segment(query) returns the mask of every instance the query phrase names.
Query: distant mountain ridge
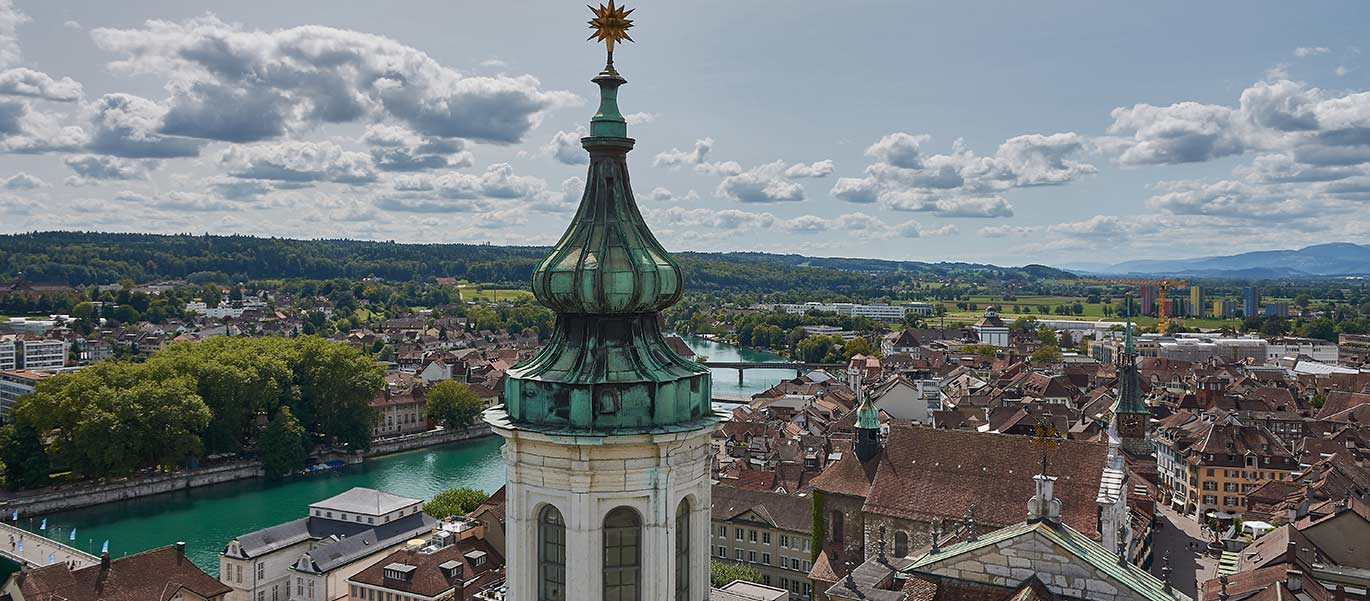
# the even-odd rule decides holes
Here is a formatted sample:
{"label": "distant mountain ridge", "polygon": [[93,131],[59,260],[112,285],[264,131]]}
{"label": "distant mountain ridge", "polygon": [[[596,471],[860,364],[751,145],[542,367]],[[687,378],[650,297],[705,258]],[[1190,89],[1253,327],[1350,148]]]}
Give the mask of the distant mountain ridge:
{"label": "distant mountain ridge", "polygon": [[1232,255],[1166,260],[1135,260],[1114,264],[1086,263],[1063,265],[1063,268],[1095,274],[1132,274],[1254,279],[1269,278],[1297,278],[1370,275],[1370,246],[1351,243],[1327,243],[1294,250],[1274,250],[1249,252]]}

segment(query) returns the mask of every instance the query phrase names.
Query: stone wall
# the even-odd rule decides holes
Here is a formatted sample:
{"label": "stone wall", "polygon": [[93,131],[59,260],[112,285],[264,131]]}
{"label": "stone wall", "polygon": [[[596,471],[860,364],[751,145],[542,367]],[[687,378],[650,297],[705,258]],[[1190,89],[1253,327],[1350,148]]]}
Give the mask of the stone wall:
{"label": "stone wall", "polygon": [[1142,598],[1118,586],[1112,578],[1093,566],[1055,547],[1055,543],[1035,535],[1024,535],[980,548],[934,564],[927,571],[941,576],[1014,588],[1034,574],[1055,593],[1072,597],[1097,601],[1122,601]]}
{"label": "stone wall", "polygon": [[366,457],[374,457],[427,447],[463,441],[492,436],[493,432],[488,425],[482,423],[463,430],[454,430],[448,429],[434,430],[403,436],[373,441],[371,449],[366,453]]}
{"label": "stone wall", "polygon": [[93,483],[86,483],[48,488],[34,494],[10,498],[0,505],[0,511],[6,515],[18,510],[22,514],[56,512],[113,502],[261,476],[262,470],[259,462],[234,462],[220,465],[179,472]]}

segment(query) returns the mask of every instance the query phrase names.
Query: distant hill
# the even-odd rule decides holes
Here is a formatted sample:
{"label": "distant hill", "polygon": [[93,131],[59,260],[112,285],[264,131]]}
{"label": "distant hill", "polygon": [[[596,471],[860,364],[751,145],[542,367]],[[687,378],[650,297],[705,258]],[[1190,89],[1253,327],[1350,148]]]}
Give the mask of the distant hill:
{"label": "distant hill", "polygon": [[1370,275],[1370,246],[1350,243],[1328,243],[1295,250],[1256,251],[1233,255],[1167,260],[1135,260],[1110,265],[1094,263],[1082,263],[1068,266],[1078,271],[1096,274],[1131,274],[1253,279],[1276,278],[1300,278],[1357,275]]}
{"label": "distant hill", "polygon": [[[58,231],[0,235],[0,282],[22,276],[30,282],[63,283],[75,286],[112,283],[126,278],[139,282],[161,279],[235,280],[360,278],[370,276],[402,281],[450,277],[527,287],[533,270],[549,250],[545,247],[450,244],[415,244],[346,240],[304,240],[234,236],[138,234]],[[1047,266],[1004,267],[971,263],[931,263],[853,258],[820,258],[793,254],[676,252],[690,289],[765,292],[805,290],[876,297],[887,294],[890,286],[913,275],[936,276],[971,274],[983,281],[1021,281],[1074,278],[1073,274]]]}

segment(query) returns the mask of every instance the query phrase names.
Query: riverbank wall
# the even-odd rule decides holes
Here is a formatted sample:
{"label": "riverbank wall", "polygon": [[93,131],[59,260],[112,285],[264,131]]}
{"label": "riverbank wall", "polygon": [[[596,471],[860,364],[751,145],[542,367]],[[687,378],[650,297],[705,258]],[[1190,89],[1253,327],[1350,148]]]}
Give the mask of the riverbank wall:
{"label": "riverbank wall", "polygon": [[[0,500],[0,516],[7,517],[18,511],[21,516],[52,513],[241,480],[264,477],[264,471],[259,461],[240,461],[165,474],[158,474],[92,483],[78,483],[42,489]],[[489,426],[482,425],[464,430],[434,430],[407,436],[375,441],[364,457],[371,458],[433,446],[478,439],[494,435]]]}
{"label": "riverbank wall", "polygon": [[371,449],[364,455],[368,458],[377,457],[432,446],[478,439],[494,435],[493,431],[489,426],[483,424],[462,430],[434,430],[398,437],[382,439],[373,441]]}
{"label": "riverbank wall", "polygon": [[93,483],[80,483],[43,489],[35,493],[11,498],[0,504],[0,511],[7,515],[17,511],[22,515],[49,513],[85,507],[250,478],[262,477],[263,471],[259,461],[242,461],[166,474],[159,474]]}

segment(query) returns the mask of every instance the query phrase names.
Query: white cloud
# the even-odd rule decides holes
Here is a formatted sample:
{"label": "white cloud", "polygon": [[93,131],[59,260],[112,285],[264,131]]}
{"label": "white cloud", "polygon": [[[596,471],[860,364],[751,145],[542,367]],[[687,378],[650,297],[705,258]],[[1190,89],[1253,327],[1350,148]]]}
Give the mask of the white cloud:
{"label": "white cloud", "polygon": [[696,141],[691,150],[683,151],[676,148],[657,154],[654,159],[653,166],[675,168],[682,166],[698,165],[704,162],[714,143],[712,138],[706,137]]}
{"label": "white cloud", "polygon": [[98,46],[121,57],[110,64],[116,72],[167,77],[170,96],[159,133],[237,142],[263,141],[322,123],[342,123],[386,116],[400,121],[421,135],[438,138],[460,138],[501,144],[519,142],[551,109],[580,101],[570,93],[545,91],[532,76],[465,76],[438,63],[425,53],[382,36],[318,26],[305,26],[273,31],[249,30],[210,15],[179,22],[149,19],[140,29],[97,28],[90,33]]}
{"label": "white cloud", "polygon": [[931,138],[927,135],[914,135],[902,132],[896,132],[885,136],[867,148],[865,154],[878,162],[905,169],[919,169],[923,167],[921,145]]}
{"label": "white cloud", "polygon": [[989,238],[997,238],[1022,235],[1036,231],[1036,228],[1031,226],[999,225],[997,226],[988,226],[982,227],[977,230],[979,236]]}
{"label": "white cloud", "polygon": [[1164,108],[1142,103],[1129,108],[1115,108],[1111,113],[1113,122],[1108,129],[1109,133],[1119,137],[1105,138],[1098,141],[1101,148],[1118,156],[1118,163],[1125,165],[1162,164],[1206,161],[1243,152],[1247,148],[1237,130],[1234,111],[1226,107],[1189,102],[1180,102]]}
{"label": "white cloud", "polygon": [[100,153],[130,158],[165,158],[197,156],[204,145],[204,141],[164,135],[156,133],[168,109],[150,100],[130,94],[105,94],[85,107],[94,132],[89,144],[89,150]]}
{"label": "white cloud", "polygon": [[24,13],[14,6],[13,0],[0,0],[0,66],[7,66],[16,64],[20,61],[21,57],[17,34],[18,27],[30,20]]}
{"label": "white cloud", "polygon": [[648,112],[637,112],[624,115],[625,120],[629,126],[651,123],[657,118],[657,114]]}
{"label": "white cloud", "polygon": [[694,189],[690,190],[683,196],[679,196],[675,194],[670,190],[664,187],[656,187],[649,193],[648,198],[654,201],[665,203],[670,202],[687,201],[691,202],[699,200],[699,195]]}
{"label": "white cloud", "polygon": [[1330,48],[1319,46],[1317,47],[1299,47],[1294,50],[1294,56],[1301,58],[1305,58],[1330,53]]}
{"label": "white cloud", "polygon": [[838,178],[830,192],[834,197],[842,201],[860,204],[868,204],[876,202],[879,198],[880,186],[879,182],[873,178],[845,178]]}
{"label": "white cloud", "polygon": [[792,179],[799,178],[821,178],[830,175],[834,170],[834,163],[831,159],[814,162],[810,164],[798,163],[787,167],[783,173],[784,177]]}
{"label": "white cloud", "polygon": [[664,231],[698,231],[719,230],[734,231],[753,230],[773,227],[778,221],[772,213],[758,213],[732,209],[726,210],[718,210],[699,208],[692,209],[679,206],[671,206],[663,208],[643,210],[644,216],[654,229],[660,228]]}
{"label": "white cloud", "polygon": [[360,152],[346,151],[333,142],[283,142],[253,145],[231,146],[220,154],[219,161],[233,178],[275,180],[300,183],[333,182],[348,184],[361,184],[375,181],[378,177],[369,156]]}
{"label": "white cloud", "polygon": [[809,214],[798,217],[782,221],[780,225],[784,230],[795,233],[813,233],[824,232],[832,229],[835,225],[831,220],[814,215]]}
{"label": "white cloud", "polygon": [[423,171],[444,168],[465,168],[474,164],[474,156],[469,152],[463,150],[464,144],[461,139],[453,138],[448,139],[424,137],[404,127],[392,125],[371,124],[358,141],[371,147],[370,153],[375,166],[382,171]]}
{"label": "white cloud", "polygon": [[79,155],[65,158],[64,163],[73,170],[79,177],[67,179],[68,185],[89,185],[95,180],[126,180],[147,179],[150,166],[144,162],[100,155]]}
{"label": "white cloud", "polygon": [[67,20],[63,22],[63,26],[68,29],[79,31],[83,29],[82,23],[74,20]]}
{"label": "white cloud", "polygon": [[47,183],[41,179],[25,172],[21,172],[7,178],[0,179],[0,188],[8,190],[31,190],[49,187]]}
{"label": "white cloud", "polygon": [[82,97],[82,85],[69,77],[64,77],[58,80],[45,73],[22,67],[0,71],[0,95],[22,96],[59,102],[70,102],[78,100]]}
{"label": "white cloud", "polygon": [[64,124],[69,121],[66,117],[37,110],[27,101],[0,100],[0,152],[30,154],[75,151],[87,142],[85,132],[79,127]]}
{"label": "white cloud", "polygon": [[802,186],[783,178],[786,167],[782,160],[755,167],[748,171],[725,177],[718,186],[715,195],[744,203],[765,203],[802,201],[806,197]]}
{"label": "white cloud", "polygon": [[581,145],[580,139],[588,134],[583,127],[573,131],[557,131],[552,138],[542,149],[543,153],[564,164],[571,165],[580,165],[589,163],[588,153]]}

